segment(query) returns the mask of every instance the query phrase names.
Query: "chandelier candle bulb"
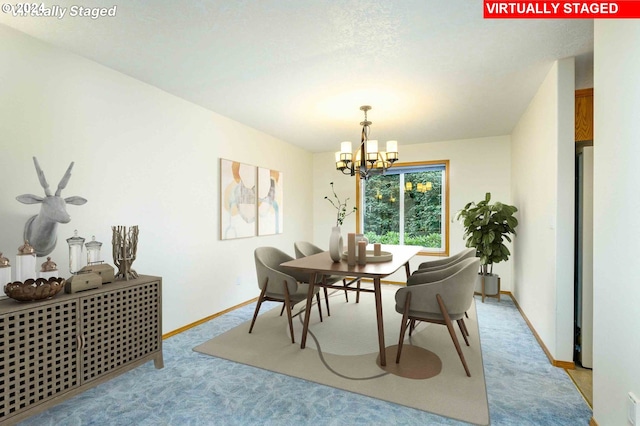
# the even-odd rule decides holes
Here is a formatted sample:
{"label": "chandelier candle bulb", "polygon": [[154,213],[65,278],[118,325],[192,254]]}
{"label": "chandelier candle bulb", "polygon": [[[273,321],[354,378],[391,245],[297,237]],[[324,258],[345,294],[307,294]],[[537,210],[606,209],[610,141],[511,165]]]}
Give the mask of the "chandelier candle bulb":
{"label": "chandelier candle bulb", "polygon": [[341,155],[340,160],[349,162],[352,161],[352,143],[349,141],[345,141],[341,143]]}
{"label": "chandelier candle bulb", "polygon": [[389,161],[394,161],[398,159],[398,155],[397,142],[396,140],[391,140],[386,142],[386,159]]}
{"label": "chandelier candle bulb", "polygon": [[347,259],[348,265],[353,266],[356,264],[356,250],[355,233],[348,233],[347,248]]}
{"label": "chandelier candle bulb", "polygon": [[360,265],[366,265],[367,261],[366,260],[366,254],[367,256],[366,250],[367,242],[365,241],[359,241],[358,244],[358,262],[356,262]]}
{"label": "chandelier candle bulb", "polygon": [[373,162],[377,161],[378,157],[378,141],[376,140],[370,140],[368,141],[367,142],[367,160],[371,162]]}

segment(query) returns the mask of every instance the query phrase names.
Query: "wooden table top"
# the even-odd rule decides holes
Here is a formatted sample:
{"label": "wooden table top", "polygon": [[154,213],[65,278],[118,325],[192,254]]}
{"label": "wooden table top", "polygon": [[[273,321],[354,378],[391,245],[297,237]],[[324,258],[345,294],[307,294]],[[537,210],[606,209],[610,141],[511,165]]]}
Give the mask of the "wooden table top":
{"label": "wooden table top", "polygon": [[282,263],[281,266],[308,272],[316,272],[327,275],[334,275],[375,278],[381,278],[392,274],[406,263],[414,256],[423,249],[419,246],[382,245],[381,249],[393,254],[392,260],[385,262],[371,263],[361,266],[357,264],[353,266],[349,266],[345,258],[339,262],[333,262],[328,251],[298,259],[293,260]]}

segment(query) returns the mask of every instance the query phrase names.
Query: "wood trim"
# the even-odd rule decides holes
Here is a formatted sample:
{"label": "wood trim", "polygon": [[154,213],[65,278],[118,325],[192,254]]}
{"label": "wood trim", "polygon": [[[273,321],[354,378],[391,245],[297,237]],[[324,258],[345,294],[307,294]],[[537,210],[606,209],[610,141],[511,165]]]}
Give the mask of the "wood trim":
{"label": "wood trim", "polygon": [[162,338],[163,340],[176,335],[197,326],[223,315],[234,310],[252,303],[257,301],[257,297],[247,301],[224,310],[217,313],[204,318],[192,323],[179,328],[168,333],[163,335]]}
{"label": "wood trim", "polygon": [[593,88],[575,90],[575,134],[574,138],[576,142],[592,142],[594,133],[594,123]]}
{"label": "wood trim", "polygon": [[[443,218],[445,225],[445,234],[444,232],[445,243],[444,252],[438,252],[420,251],[417,255],[422,256],[449,257],[450,243],[450,164],[450,160],[428,160],[430,161],[406,162],[393,164],[397,167],[406,167],[444,164],[445,168],[445,188],[444,190],[446,203],[445,206],[445,213]],[[361,215],[361,186],[360,177],[358,173],[355,180],[356,188],[356,204],[358,207],[358,213],[356,217],[356,232],[361,234],[362,230]]]}
{"label": "wood trim", "polygon": [[571,370],[575,369],[575,364],[573,361],[569,361],[555,360],[550,353],[548,349],[521,308],[519,304],[516,299],[511,292],[501,292],[501,294],[505,294],[509,296],[513,301],[535,338],[552,365],[559,368],[567,369]]}
{"label": "wood trim", "polygon": [[598,426],[598,424],[594,418],[595,417],[591,417],[589,424],[589,426]]}

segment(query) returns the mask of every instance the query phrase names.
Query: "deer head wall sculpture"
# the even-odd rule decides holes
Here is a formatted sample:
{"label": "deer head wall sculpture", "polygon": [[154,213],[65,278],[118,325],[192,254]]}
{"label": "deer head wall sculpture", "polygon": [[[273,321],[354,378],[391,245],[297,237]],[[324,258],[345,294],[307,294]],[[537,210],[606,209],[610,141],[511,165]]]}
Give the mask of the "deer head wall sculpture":
{"label": "deer head wall sculpture", "polygon": [[57,236],[56,232],[58,223],[69,223],[71,218],[66,209],[66,204],[81,205],[85,204],[87,200],[81,197],[75,196],[64,198],[61,197],[61,193],[69,181],[74,163],[72,162],[58,185],[55,195],[52,195],[44,174],[36,158],[37,157],[33,157],[34,163],[41,186],[44,188],[45,198],[31,194],[25,194],[15,197],[20,202],[26,204],[32,204],[41,203],[41,208],[39,214],[29,218],[25,225],[24,232],[24,239],[29,241],[30,245],[34,247],[38,257],[46,256],[52,252],[56,245],[57,240]]}

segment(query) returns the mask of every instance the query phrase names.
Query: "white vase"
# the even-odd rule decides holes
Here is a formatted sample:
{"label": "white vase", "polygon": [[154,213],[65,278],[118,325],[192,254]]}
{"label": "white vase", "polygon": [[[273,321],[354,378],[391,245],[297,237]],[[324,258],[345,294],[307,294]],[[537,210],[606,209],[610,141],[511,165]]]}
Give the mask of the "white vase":
{"label": "white vase", "polygon": [[331,259],[335,262],[340,262],[341,260],[343,248],[343,239],[341,233],[341,229],[338,225],[332,228],[329,245],[329,250]]}

